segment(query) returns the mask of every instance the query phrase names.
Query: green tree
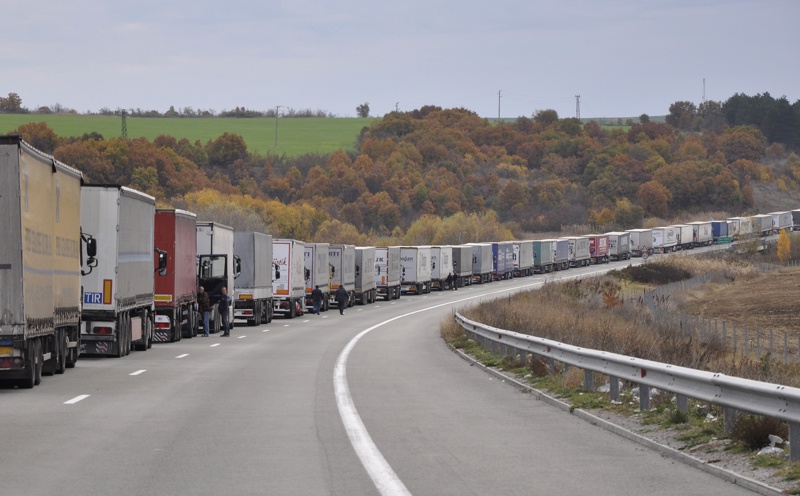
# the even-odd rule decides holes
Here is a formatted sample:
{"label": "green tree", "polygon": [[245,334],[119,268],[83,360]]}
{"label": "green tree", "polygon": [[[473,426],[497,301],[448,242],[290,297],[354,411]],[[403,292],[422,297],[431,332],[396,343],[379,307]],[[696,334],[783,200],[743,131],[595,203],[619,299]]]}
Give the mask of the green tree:
{"label": "green tree", "polygon": [[370,110],[369,103],[365,102],[360,105],[358,105],[356,109],[358,117],[362,118],[366,118],[369,117]]}
{"label": "green tree", "polygon": [[237,160],[247,160],[247,146],[242,136],[227,132],[216,139],[209,140],[205,147],[205,150],[208,156],[209,165],[213,167],[221,167],[226,168]]}
{"label": "green tree", "polygon": [[23,113],[24,110],[22,106],[22,98],[16,93],[13,92],[9,93],[7,98],[0,97],[0,112],[11,113]]}
{"label": "green tree", "polygon": [[679,101],[670,105],[669,109],[669,113],[666,117],[666,122],[677,129],[686,130],[691,130],[697,113],[697,108],[692,102],[686,101]]}

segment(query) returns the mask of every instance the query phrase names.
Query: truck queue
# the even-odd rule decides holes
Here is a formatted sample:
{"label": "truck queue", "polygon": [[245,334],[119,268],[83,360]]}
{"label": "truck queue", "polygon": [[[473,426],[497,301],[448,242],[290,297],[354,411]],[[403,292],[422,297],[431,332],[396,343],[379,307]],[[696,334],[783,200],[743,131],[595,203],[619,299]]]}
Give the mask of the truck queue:
{"label": "truck queue", "polygon": [[[211,220],[198,220],[194,213],[177,209],[155,209],[155,198],[125,186],[83,184],[82,173],[29,146],[19,136],[0,136],[0,210],[5,231],[0,252],[0,383],[29,389],[40,383],[42,375],[59,374],[76,365],[79,355],[125,356],[132,350],[146,350],[154,344],[195,337],[203,326],[202,309],[209,312],[209,332],[215,333],[238,320],[252,326],[271,322],[276,314],[288,319],[304,314],[312,305],[312,294],[317,288],[324,295],[319,310],[327,312],[339,294],[345,306],[372,304],[380,297],[387,301],[409,296],[584,266],[626,260],[644,253],[667,252],[800,228],[800,210],[661,227],[538,240],[480,242],[451,246],[390,246],[362,247],[345,244],[311,243],[251,231],[240,232]],[[223,287],[231,295],[230,312],[218,312],[218,304],[225,297]],[[208,295],[208,308],[197,308],[200,288]]]}

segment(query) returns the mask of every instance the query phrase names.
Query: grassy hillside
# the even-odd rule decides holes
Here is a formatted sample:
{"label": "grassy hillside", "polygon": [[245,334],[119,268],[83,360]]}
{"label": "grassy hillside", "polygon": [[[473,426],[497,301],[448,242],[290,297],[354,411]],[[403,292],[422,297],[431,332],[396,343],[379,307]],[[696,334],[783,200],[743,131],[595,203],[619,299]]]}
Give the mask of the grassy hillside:
{"label": "grassy hillside", "polygon": [[[242,135],[250,151],[261,154],[284,154],[288,156],[296,156],[306,153],[328,153],[339,149],[352,150],[360,130],[372,122],[373,118],[284,118],[277,121],[277,148],[276,143],[276,119],[260,118],[239,119],[235,118],[143,118],[127,117],[128,138],[144,137],[152,140],[159,135],[171,135],[178,139],[185,138],[193,142],[198,139],[204,144],[210,139],[218,137],[226,132]],[[87,133],[96,132],[107,138],[121,136],[121,118],[114,116],[85,116],[18,114],[0,114],[0,133],[5,134],[15,129],[22,124],[33,122],[45,122],[59,136],[76,137]]]}

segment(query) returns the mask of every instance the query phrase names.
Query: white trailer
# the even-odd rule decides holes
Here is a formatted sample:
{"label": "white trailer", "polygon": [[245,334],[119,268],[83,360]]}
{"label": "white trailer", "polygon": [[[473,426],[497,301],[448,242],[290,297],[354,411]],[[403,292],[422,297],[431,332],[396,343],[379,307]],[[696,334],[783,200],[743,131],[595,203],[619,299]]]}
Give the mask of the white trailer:
{"label": "white trailer", "polygon": [[273,262],[272,235],[250,231],[234,232],[234,254],[240,261],[240,276],[235,279],[234,294],[234,318],[246,320],[249,326],[254,326],[263,323],[271,323],[273,316],[273,304],[272,285],[275,273]]}
{"label": "white trailer", "polygon": [[792,230],[793,226],[793,219],[791,211],[780,211],[776,212],[771,212],[768,214],[772,216],[772,230],[773,234],[778,234],[782,230]]}
{"label": "white trailer", "polygon": [[772,233],[773,225],[773,219],[772,215],[768,214],[758,214],[751,217],[752,221],[752,231],[754,235],[761,236],[767,236]]}
{"label": "white trailer", "polygon": [[753,225],[751,217],[732,217],[727,219],[730,223],[730,235],[735,240],[748,238],[752,235]]}
{"label": "white trailer", "polygon": [[529,276],[533,274],[533,241],[528,240],[526,241],[518,241],[513,243],[514,269],[514,277]]}
{"label": "white trailer", "polygon": [[131,349],[146,350],[152,345],[154,322],[154,240],[155,198],[127,187],[106,185],[86,185],[81,188],[81,226],[93,233],[99,241],[100,248],[98,268],[82,277],[83,301],[81,332],[81,353],[89,355],[106,355],[120,357],[127,355]]}
{"label": "white trailer", "polygon": [[694,231],[692,226],[685,224],[680,224],[669,226],[675,229],[677,243],[676,248],[681,250],[690,249],[694,247],[693,242],[693,235]]}
{"label": "white trailer", "polygon": [[305,313],[306,307],[305,294],[304,261],[305,243],[292,239],[273,239],[273,263],[277,271],[273,286],[273,306],[275,314],[280,314],[285,318],[291,319]]}
{"label": "white trailer", "polygon": [[609,256],[611,261],[628,260],[631,256],[630,232],[615,232],[617,231],[605,233],[609,236]]}
{"label": "white trailer", "polygon": [[374,275],[375,269],[376,248],[372,247],[355,247],[355,294],[356,302],[361,305],[373,303],[376,301],[377,293],[377,288]]}
{"label": "white trailer", "polygon": [[705,246],[713,244],[713,236],[712,221],[698,221],[687,223],[693,227],[693,238],[694,246]]}
{"label": "white trailer", "polygon": [[[213,333],[222,329],[222,319],[219,313],[217,304],[222,299],[222,288],[225,288],[231,300],[228,317],[228,324],[230,329],[234,324],[235,302],[232,297],[235,286],[235,278],[238,277],[241,264],[234,252],[234,232],[231,227],[212,221],[197,221],[196,226],[197,238],[196,236],[197,268],[198,284],[203,287],[208,296],[212,307],[210,313],[209,331]],[[197,326],[202,326],[202,319],[198,319]]]}
{"label": "white trailer", "polygon": [[330,307],[330,303],[331,297],[335,289],[330,287],[331,277],[333,268],[330,264],[330,244],[326,243],[305,243],[304,254],[305,303],[307,308],[313,305],[313,300],[310,293],[318,286],[323,295],[320,311],[328,311]]}
{"label": "white trailer", "polygon": [[[40,383],[42,374],[60,374],[77,364],[80,342],[81,292],[81,265],[90,270],[98,263],[94,258],[95,240],[81,233],[80,212],[82,174],[76,170],[33,148],[18,136],[0,136],[0,223],[4,231],[0,241],[0,381],[9,386],[31,388]],[[86,251],[89,256],[84,266],[82,242],[88,242]],[[149,272],[152,280],[152,266]]]}
{"label": "white trailer", "polygon": [[677,248],[677,235],[675,227],[667,226],[669,227],[658,227],[652,229],[652,236],[653,240],[652,244],[652,248],[663,253],[667,253],[673,251]]}
{"label": "white trailer", "polygon": [[569,261],[570,267],[576,267],[589,265],[591,260],[590,241],[588,237],[577,236],[579,237],[568,237],[569,245]]}
{"label": "white trailer", "polygon": [[466,245],[452,245],[453,265],[453,269],[456,280],[457,287],[462,287],[471,285],[472,281],[472,261],[473,247]]}
{"label": "white trailer", "polygon": [[355,267],[356,261],[355,246],[346,244],[330,244],[329,249],[330,283],[330,303],[336,305],[335,295],[339,287],[344,287],[348,295],[348,301],[347,306],[352,307],[355,303]]}
{"label": "white trailer", "polygon": [[408,294],[422,294],[431,292],[431,281],[430,246],[403,246],[401,250],[400,262],[401,266],[401,292]]}
{"label": "white trailer", "polygon": [[401,295],[401,277],[402,271],[400,262],[401,250],[400,246],[390,246],[388,247],[376,247],[375,254],[375,278],[377,290],[377,294],[383,296],[385,300],[399,299]]}
{"label": "white trailer", "polygon": [[492,281],[493,261],[493,252],[491,243],[469,243],[468,245],[472,247],[472,283],[487,283]]}
{"label": "white trailer", "polygon": [[633,229],[625,231],[630,233],[630,243],[632,256],[640,257],[644,248],[650,250],[653,248],[652,229]]}
{"label": "white trailer", "polygon": [[450,246],[431,246],[431,287],[440,291],[451,289],[452,279],[448,284],[447,277],[453,275],[453,248]]}

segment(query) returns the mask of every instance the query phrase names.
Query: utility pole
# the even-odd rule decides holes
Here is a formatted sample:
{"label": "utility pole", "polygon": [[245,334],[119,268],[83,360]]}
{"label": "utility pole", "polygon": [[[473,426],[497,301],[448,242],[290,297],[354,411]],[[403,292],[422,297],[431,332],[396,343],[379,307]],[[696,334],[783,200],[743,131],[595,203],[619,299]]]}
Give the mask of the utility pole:
{"label": "utility pole", "polygon": [[396,102],[395,107],[395,112],[399,112],[399,102]]}
{"label": "utility pole", "polygon": [[703,93],[702,100],[704,104],[706,100],[706,81],[704,77],[703,79]]}
{"label": "utility pole", "polygon": [[579,121],[580,119],[580,95],[576,95],[576,117]]}
{"label": "utility pole", "polygon": [[122,108],[121,112],[122,138],[126,140],[127,140],[128,136],[127,125],[127,111],[123,109]]}
{"label": "utility pole", "polygon": [[279,109],[284,107],[280,106],[276,106],[275,121],[275,144],[274,146],[277,150],[278,142],[278,127]]}
{"label": "utility pole", "polygon": [[501,99],[501,94],[502,90],[498,90],[498,121],[500,121],[501,111],[500,101]]}

